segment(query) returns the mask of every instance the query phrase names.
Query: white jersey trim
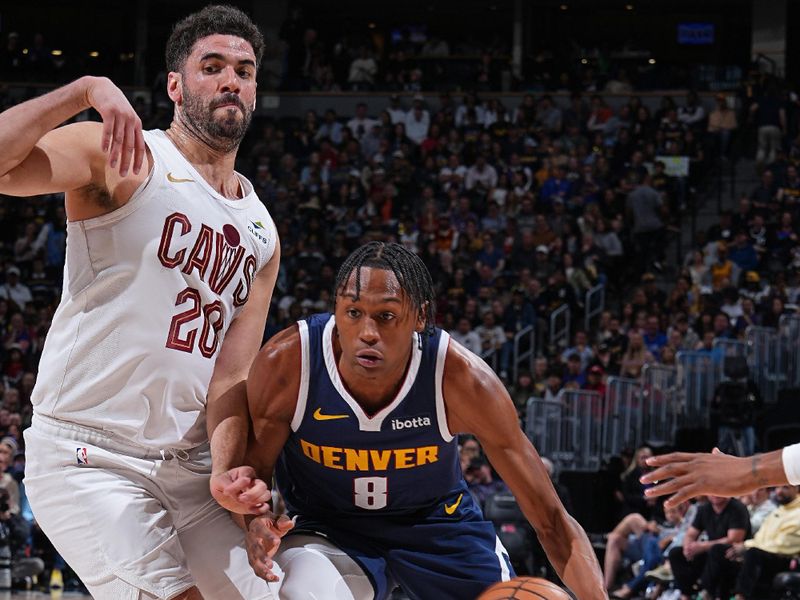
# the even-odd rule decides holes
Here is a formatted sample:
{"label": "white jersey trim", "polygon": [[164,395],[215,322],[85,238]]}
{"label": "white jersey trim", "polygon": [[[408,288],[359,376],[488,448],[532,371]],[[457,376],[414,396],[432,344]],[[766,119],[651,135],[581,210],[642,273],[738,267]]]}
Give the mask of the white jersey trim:
{"label": "white jersey trim", "polygon": [[511,578],[507,560],[508,553],[498,536],[496,536],[496,545],[495,552],[499,562],[501,573],[501,581],[509,581]]}
{"label": "white jersey trim", "polygon": [[784,447],[782,451],[782,461],[787,481],[792,485],[800,485],[800,443]]}
{"label": "white jersey trim", "polygon": [[301,376],[296,407],[291,423],[292,431],[296,432],[301,425],[306,411],[309,383],[310,376],[309,351],[309,338],[307,322],[302,320],[297,323],[300,336],[301,348]]}
{"label": "white jersey trim", "polygon": [[323,331],[323,354],[326,367],[331,381],[342,398],[350,407],[359,422],[359,431],[380,431],[384,420],[404,399],[415,382],[421,361],[422,353],[418,343],[418,335],[415,331],[412,335],[412,351],[411,362],[402,385],[392,402],[380,411],[371,417],[367,415],[359,404],[352,396],[343,384],[334,355],[332,335],[335,324],[335,318],[332,314]]}
{"label": "white jersey trim", "polygon": [[436,367],[435,374],[435,392],[437,419],[440,435],[445,442],[449,442],[453,440],[454,436],[450,431],[447,422],[447,418],[444,400],[443,387],[444,368],[450,337],[446,331],[442,331],[440,335],[439,344],[437,351]]}

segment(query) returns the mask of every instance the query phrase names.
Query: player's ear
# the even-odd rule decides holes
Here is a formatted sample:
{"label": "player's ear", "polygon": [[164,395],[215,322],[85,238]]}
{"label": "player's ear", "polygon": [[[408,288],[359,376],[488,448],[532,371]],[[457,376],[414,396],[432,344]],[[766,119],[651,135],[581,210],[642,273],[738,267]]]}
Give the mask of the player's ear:
{"label": "player's ear", "polygon": [[419,309],[415,326],[415,331],[420,334],[424,332],[426,328],[427,314],[428,303],[427,302]]}
{"label": "player's ear", "polygon": [[182,88],[181,83],[182,74],[179,72],[174,72],[172,71],[168,73],[167,92],[171,100],[177,105],[182,105]]}

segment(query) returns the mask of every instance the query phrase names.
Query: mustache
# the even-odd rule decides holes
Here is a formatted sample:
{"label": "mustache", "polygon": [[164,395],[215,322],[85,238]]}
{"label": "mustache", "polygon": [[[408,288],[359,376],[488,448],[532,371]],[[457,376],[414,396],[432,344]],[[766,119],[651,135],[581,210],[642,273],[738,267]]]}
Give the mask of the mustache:
{"label": "mustache", "polygon": [[243,111],[241,112],[246,112],[244,104],[238,96],[234,94],[225,94],[217,100],[213,102],[210,107],[212,110],[220,106],[225,104],[229,104],[233,103]]}

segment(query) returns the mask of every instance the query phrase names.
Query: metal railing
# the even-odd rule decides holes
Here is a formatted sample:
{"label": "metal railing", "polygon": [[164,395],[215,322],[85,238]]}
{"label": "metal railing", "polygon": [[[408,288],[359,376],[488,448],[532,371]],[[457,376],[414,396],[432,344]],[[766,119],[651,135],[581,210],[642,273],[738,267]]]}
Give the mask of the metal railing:
{"label": "metal railing", "polygon": [[[513,342],[512,369],[513,377],[512,381],[516,384],[518,376],[520,365],[526,361],[528,364],[528,371],[533,373],[535,354],[535,330],[533,325],[529,325],[518,332],[514,337]],[[525,343],[527,339],[527,348]]]}
{"label": "metal railing", "polygon": [[714,339],[713,346],[712,355],[721,359],[715,362],[718,371],[715,375],[715,384],[727,379],[725,372],[725,366],[729,358],[734,357],[748,358],[749,345],[746,341],[723,338]]}
{"label": "metal railing", "polygon": [[677,367],[677,377],[676,396],[680,405],[680,425],[692,427],[707,427],[709,422],[709,406],[713,396],[716,383],[716,377],[721,365],[721,354],[715,356],[713,352],[679,352],[676,357]]}
{"label": "metal railing", "polygon": [[800,387],[800,315],[784,315],[780,317],[778,330],[785,349],[785,355],[786,377],[784,382],[786,387]]}
{"label": "metal railing", "polygon": [[559,352],[567,347],[569,343],[571,319],[571,313],[569,305],[563,304],[553,311],[550,316],[550,334],[549,341],[550,345],[556,348]]}
{"label": "metal railing", "polygon": [[751,375],[765,403],[776,403],[778,392],[784,386],[787,378],[786,365],[784,354],[784,340],[775,328],[752,326],[747,328],[745,335],[749,349],[749,363]]}
{"label": "metal railing", "polygon": [[556,401],[550,401],[534,398],[528,399],[526,418],[526,433],[542,456],[547,456],[558,466],[559,470],[576,471],[598,471],[602,463],[602,421],[603,397],[597,392],[578,390],[563,390]]}
{"label": "metal railing", "polygon": [[605,308],[605,285],[599,284],[586,291],[584,304],[585,312],[585,316],[584,327],[587,332],[591,330],[592,321],[602,313]]}
{"label": "metal railing", "polygon": [[677,371],[675,367],[653,364],[647,364],[642,368],[641,383],[641,392],[644,417],[642,439],[643,443],[654,445],[673,444],[676,435],[679,410],[677,399]]}
{"label": "metal railing", "polygon": [[644,415],[642,400],[642,387],[640,381],[632,379],[615,377],[608,377],[605,396],[605,405],[603,411],[602,444],[602,456],[604,460],[619,454],[623,448],[636,448],[641,444],[643,431]]}

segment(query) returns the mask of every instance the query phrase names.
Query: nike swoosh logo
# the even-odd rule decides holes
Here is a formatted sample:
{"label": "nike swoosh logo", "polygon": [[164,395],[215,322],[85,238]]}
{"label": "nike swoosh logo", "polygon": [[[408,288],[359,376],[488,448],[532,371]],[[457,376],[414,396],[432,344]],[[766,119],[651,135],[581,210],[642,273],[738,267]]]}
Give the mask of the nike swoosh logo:
{"label": "nike swoosh logo", "polygon": [[194,182],[194,180],[192,179],[187,179],[174,177],[170,171],[167,175],[168,182],[169,181],[173,183],[177,183]]}
{"label": "nike swoosh logo", "polygon": [[347,418],[350,416],[346,414],[336,415],[322,414],[320,407],[313,413],[313,417],[315,420],[322,421],[333,420]]}
{"label": "nike swoosh logo", "polygon": [[446,514],[451,515],[455,512],[459,505],[463,497],[463,492],[452,505],[444,504],[444,509]]}

